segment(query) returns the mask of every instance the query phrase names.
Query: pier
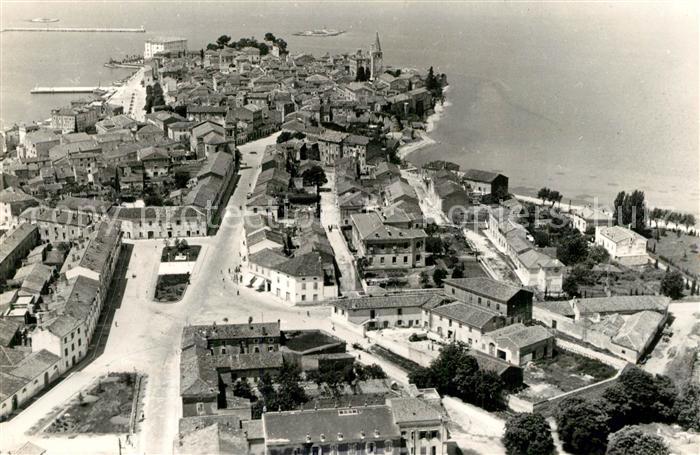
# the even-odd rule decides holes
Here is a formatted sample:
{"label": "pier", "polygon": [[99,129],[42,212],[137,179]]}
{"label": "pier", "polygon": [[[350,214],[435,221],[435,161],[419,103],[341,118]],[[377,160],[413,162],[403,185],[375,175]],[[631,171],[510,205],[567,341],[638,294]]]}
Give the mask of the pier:
{"label": "pier", "polygon": [[116,33],[145,33],[146,31],[144,27],[136,28],[109,28],[73,27],[8,27],[0,30],[3,32],[93,32]]}
{"label": "pier", "polygon": [[114,89],[114,87],[36,87],[29,92],[32,94],[63,94],[86,93],[92,93],[96,90],[101,90],[108,91]]}

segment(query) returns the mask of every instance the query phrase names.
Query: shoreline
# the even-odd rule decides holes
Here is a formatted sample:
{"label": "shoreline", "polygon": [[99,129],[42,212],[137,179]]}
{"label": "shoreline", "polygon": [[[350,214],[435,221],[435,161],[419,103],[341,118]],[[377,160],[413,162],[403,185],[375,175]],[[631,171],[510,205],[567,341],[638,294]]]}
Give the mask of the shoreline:
{"label": "shoreline", "polygon": [[[409,155],[427,146],[438,143],[428,135],[433,132],[441,118],[445,115],[445,109],[453,104],[446,98],[442,104],[435,103],[434,111],[425,121],[426,127],[425,131],[418,131],[419,139],[400,146],[397,155],[401,160],[410,161]],[[443,91],[444,96],[448,91],[450,86],[448,85]]]}

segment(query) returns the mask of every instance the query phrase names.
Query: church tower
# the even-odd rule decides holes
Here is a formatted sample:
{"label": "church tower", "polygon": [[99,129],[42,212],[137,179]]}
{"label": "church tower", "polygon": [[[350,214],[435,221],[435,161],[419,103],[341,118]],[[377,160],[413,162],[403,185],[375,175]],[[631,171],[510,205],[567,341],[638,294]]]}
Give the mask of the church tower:
{"label": "church tower", "polygon": [[377,31],[375,42],[371,47],[370,52],[370,80],[373,80],[383,73],[383,55],[380,42],[379,36]]}

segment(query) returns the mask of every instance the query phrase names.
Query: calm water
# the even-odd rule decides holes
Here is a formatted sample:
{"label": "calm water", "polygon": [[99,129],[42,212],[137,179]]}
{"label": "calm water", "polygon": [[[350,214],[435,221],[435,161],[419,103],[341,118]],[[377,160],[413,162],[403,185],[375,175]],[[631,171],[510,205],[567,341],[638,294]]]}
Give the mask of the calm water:
{"label": "calm water", "polygon": [[[53,3],[0,4],[2,26],[32,25],[23,20],[39,16],[60,18],[62,26],[146,27],[149,33],[186,36],[192,48],[201,48],[221,34],[262,37],[268,30],[287,39],[293,52],[306,51],[321,55],[328,51],[349,51],[369,45],[376,30],[380,32],[386,63],[424,68],[430,65],[449,75],[451,105],[432,136],[439,142],[411,156],[417,162],[441,158],[456,161],[463,166],[499,170],[509,175],[513,189],[527,193],[545,185],[561,190],[567,200],[582,201],[597,196],[609,204],[617,191],[642,188],[652,204],[700,213],[700,172],[698,140],[698,9],[691,3],[660,4],[524,3],[433,4],[399,3],[343,4],[163,3]],[[67,102],[71,97],[28,95],[34,85],[98,85],[124,77],[129,71],[107,69],[101,65],[110,58],[143,51],[144,34],[13,33],[0,33],[0,118],[6,123],[46,118],[51,107]],[[323,26],[349,30],[339,37],[314,39],[290,36],[295,31]]]}

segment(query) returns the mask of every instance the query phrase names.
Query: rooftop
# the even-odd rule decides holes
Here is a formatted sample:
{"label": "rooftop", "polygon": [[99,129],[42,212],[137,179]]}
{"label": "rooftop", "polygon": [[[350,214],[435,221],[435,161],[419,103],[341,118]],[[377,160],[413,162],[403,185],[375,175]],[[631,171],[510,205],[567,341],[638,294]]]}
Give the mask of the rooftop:
{"label": "rooftop", "polygon": [[532,296],[532,292],[524,288],[489,278],[483,277],[472,278],[450,279],[445,280],[445,284],[453,286],[457,288],[476,293],[505,303],[521,291]]}
{"label": "rooftop", "polygon": [[436,307],[432,311],[433,313],[459,322],[475,328],[483,328],[488,322],[497,317],[497,313],[489,311],[476,306],[461,302],[454,302],[449,304]]}

